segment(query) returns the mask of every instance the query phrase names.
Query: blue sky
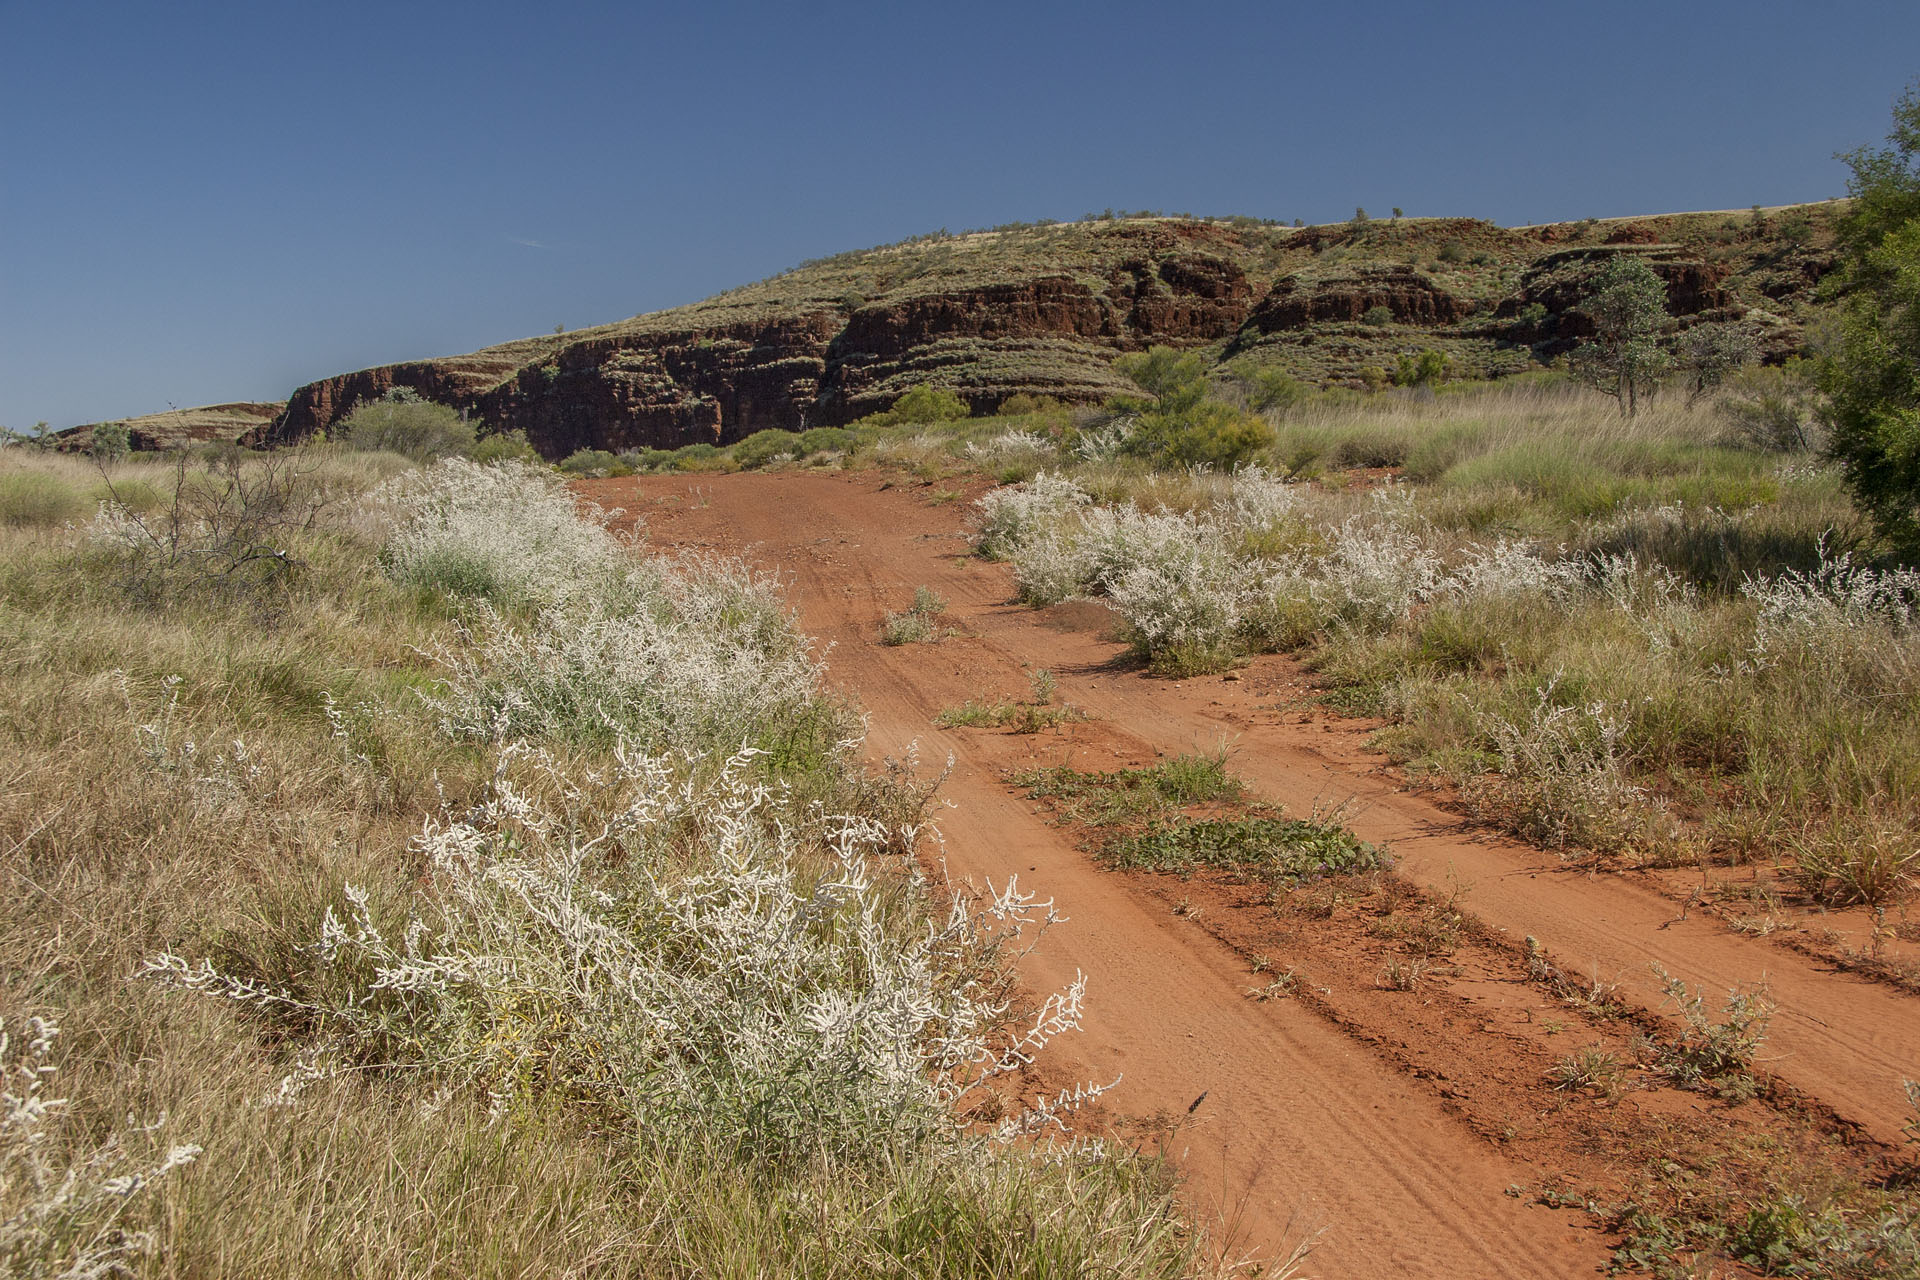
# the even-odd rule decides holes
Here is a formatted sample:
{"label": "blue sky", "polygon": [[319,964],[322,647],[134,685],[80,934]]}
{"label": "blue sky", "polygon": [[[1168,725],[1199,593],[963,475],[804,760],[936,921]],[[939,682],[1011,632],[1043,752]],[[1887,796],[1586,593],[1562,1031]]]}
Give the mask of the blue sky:
{"label": "blue sky", "polygon": [[318,376],[677,306],[818,256],[926,232],[1127,207],[1329,221],[1365,208],[1522,222],[1823,199],[1845,191],[1835,151],[1882,139],[1893,97],[1920,74],[1920,3],[1618,2],[1613,4],[1247,3],[699,4],[124,3],[0,1],[0,425],[69,424],[223,400],[280,398]]}

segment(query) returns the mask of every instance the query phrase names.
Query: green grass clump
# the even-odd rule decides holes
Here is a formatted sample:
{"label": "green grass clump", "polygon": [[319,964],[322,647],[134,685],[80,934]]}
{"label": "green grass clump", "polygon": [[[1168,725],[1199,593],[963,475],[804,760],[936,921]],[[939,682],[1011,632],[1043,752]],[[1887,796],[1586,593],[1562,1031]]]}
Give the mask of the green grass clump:
{"label": "green grass clump", "polygon": [[91,509],[85,494],[65,477],[48,471],[20,469],[0,472],[0,523],[12,527],[51,527],[82,519]]}
{"label": "green grass clump", "polygon": [[934,719],[935,726],[943,728],[1006,728],[1017,734],[1034,734],[1085,719],[1085,714],[1072,706],[1052,706],[1028,701],[972,699],[958,706],[944,709]]}
{"label": "green grass clump", "polygon": [[1090,772],[1058,767],[1016,774],[1011,780],[1032,798],[1049,802],[1067,819],[1100,832],[1097,853],[1102,862],[1115,869],[1188,872],[1203,866],[1252,873],[1280,882],[1295,882],[1316,876],[1354,874],[1387,866],[1386,854],[1335,822],[1287,818],[1275,807],[1249,802],[1243,782],[1227,770],[1224,753],[1186,753],[1148,768]]}

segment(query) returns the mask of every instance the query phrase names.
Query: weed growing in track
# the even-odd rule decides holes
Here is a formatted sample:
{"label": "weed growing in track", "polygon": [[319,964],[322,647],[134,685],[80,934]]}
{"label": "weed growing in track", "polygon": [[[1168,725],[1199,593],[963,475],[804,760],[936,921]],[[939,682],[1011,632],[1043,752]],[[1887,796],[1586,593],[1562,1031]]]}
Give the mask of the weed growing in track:
{"label": "weed growing in track", "polygon": [[1035,734],[1086,719],[1085,713],[1070,705],[1051,706],[1032,701],[1000,700],[992,701],[971,700],[961,705],[944,709],[935,717],[934,724],[940,728],[974,727],[1005,728],[1016,734]]}
{"label": "weed growing in track", "polygon": [[936,642],[942,638],[938,622],[947,610],[947,602],[925,585],[916,588],[914,600],[906,611],[898,613],[888,613],[883,621],[881,637],[882,643],[891,646]]}
{"label": "weed growing in track", "polygon": [[1298,819],[1259,816],[1223,819],[1178,820],[1110,841],[1101,848],[1101,859],[1113,868],[1184,872],[1203,866],[1243,871],[1286,883],[1365,871],[1385,865],[1381,851],[1359,840],[1345,827]]}
{"label": "weed growing in track", "polygon": [[1284,884],[1367,871],[1387,866],[1385,852],[1362,841],[1337,821],[1286,818],[1276,807],[1245,803],[1243,784],[1226,770],[1224,755],[1187,754],[1146,769],[1091,773],[1060,767],[1017,774],[1011,780],[1031,797],[1051,803],[1067,819],[1099,832],[1097,857],[1113,869],[1189,873],[1201,867],[1229,870]]}
{"label": "weed growing in track", "polygon": [[1681,1019],[1681,1035],[1657,1046],[1655,1058],[1660,1070],[1681,1087],[1711,1092],[1734,1101],[1751,1097],[1759,1086],[1750,1073],[1775,1008],[1764,992],[1729,991],[1721,1020],[1715,1021],[1707,1010],[1704,995],[1691,990],[1683,981],[1657,968],[1667,1003]]}
{"label": "weed growing in track", "polygon": [[1573,1052],[1548,1070],[1547,1078],[1556,1091],[1592,1094],[1608,1100],[1617,1097],[1623,1086],[1623,1066],[1613,1051],[1594,1046]]}

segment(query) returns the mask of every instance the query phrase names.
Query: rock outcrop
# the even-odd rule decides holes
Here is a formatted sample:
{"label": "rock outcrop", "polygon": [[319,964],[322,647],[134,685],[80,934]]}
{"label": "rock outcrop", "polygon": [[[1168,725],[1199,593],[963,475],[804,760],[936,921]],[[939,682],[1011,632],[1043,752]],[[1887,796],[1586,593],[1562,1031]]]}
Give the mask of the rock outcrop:
{"label": "rock outcrop", "polygon": [[1429,326],[1453,324],[1468,312],[1458,299],[1438,287],[1432,279],[1408,267],[1386,266],[1310,282],[1288,279],[1279,281],[1251,316],[1250,324],[1264,334],[1321,324],[1359,321],[1382,307],[1396,323]]}
{"label": "rock outcrop", "polygon": [[[1614,257],[1629,254],[1643,259],[1667,287],[1667,312],[1677,317],[1736,318],[1745,311],[1725,284],[1732,270],[1725,264],[1702,260],[1679,245],[1643,242],[1614,231],[1604,245],[1551,251],[1530,265],[1522,275],[1517,292],[1500,303],[1495,317],[1512,323],[1507,335],[1556,355],[1595,333],[1591,320],[1578,308],[1595,275]],[[1545,309],[1544,319],[1528,320],[1529,308]]]}
{"label": "rock outcrop", "polygon": [[461,357],[408,362],[340,375],[299,388],[278,417],[246,437],[257,445],[296,441],[327,429],[357,405],[399,386],[470,412],[492,429],[521,429],[543,454],[728,442],[762,429],[838,425],[883,408],[920,382],[949,388],[983,411],[1020,392],[1094,403],[1128,386],[1110,370],[1115,354],[1156,344],[1210,346],[1235,357],[1277,363],[1307,382],[1359,384],[1403,354],[1431,344],[1466,372],[1493,377],[1554,357],[1591,331],[1577,305],[1593,270],[1615,253],[1640,254],[1668,284],[1669,309],[1678,317],[1727,318],[1760,314],[1774,353],[1796,344],[1831,237],[1829,206],[1810,206],[1765,220],[1738,215],[1678,215],[1511,230],[1468,219],[1402,219],[1294,228],[1247,219],[1122,218],[935,236],[823,260],[699,304],[583,331],[522,340]]}
{"label": "rock outcrop", "polygon": [[[266,402],[233,402],[139,416],[121,421],[128,430],[129,446],[136,451],[162,451],[202,444],[229,443],[270,426],[285,411],[285,404]],[[94,430],[103,423],[81,425],[57,433],[55,447],[62,452],[82,452],[91,449]]]}

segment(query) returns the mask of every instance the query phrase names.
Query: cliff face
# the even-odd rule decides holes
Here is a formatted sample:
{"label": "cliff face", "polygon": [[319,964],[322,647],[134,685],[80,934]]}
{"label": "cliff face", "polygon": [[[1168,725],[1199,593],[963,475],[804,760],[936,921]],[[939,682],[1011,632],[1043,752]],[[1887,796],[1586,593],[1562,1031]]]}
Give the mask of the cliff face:
{"label": "cliff face", "polygon": [[1443,348],[1465,371],[1493,377],[1554,357],[1591,331],[1577,307],[1587,278],[1612,254],[1640,254],[1665,279],[1675,317],[1753,319],[1776,352],[1796,343],[1831,234],[1826,205],[1763,220],[1745,215],[1687,215],[1509,230],[1466,219],[1396,220],[1295,229],[1249,220],[1121,219],[934,237],[824,260],[696,305],[569,334],[522,340],[461,357],[390,365],[329,378],[298,389],[278,418],[245,437],[255,445],[295,441],[326,429],[357,405],[398,386],[471,412],[492,428],[523,430],[541,453],[729,442],[762,429],[842,424],[883,408],[919,382],[948,387],[982,411],[1021,391],[1091,403],[1126,387],[1109,369],[1115,354],[1156,344],[1203,345],[1286,367],[1297,377],[1324,384],[1352,381],[1424,344]]}
{"label": "cliff face", "polygon": [[[1642,258],[1667,287],[1666,307],[1671,316],[1738,320],[1747,310],[1724,285],[1731,273],[1727,266],[1691,257],[1680,246],[1621,239],[1608,246],[1576,248],[1548,253],[1525,268],[1516,292],[1499,305],[1497,317],[1515,322],[1508,336],[1537,345],[1556,355],[1595,333],[1592,322],[1578,308],[1595,274],[1615,255],[1626,254]],[[1533,306],[1545,310],[1546,319],[1530,323],[1519,318]]]}
{"label": "cliff face", "polygon": [[823,310],[760,322],[652,333],[601,336],[559,345],[550,358],[525,365],[510,378],[476,398],[473,406],[485,421],[525,430],[531,443],[546,456],[563,457],[580,448],[674,447],[695,442],[717,443],[770,426],[796,424],[817,400],[827,365],[828,346],[845,322],[840,312]]}
{"label": "cliff face", "polygon": [[1251,324],[1262,333],[1304,328],[1317,323],[1355,322],[1382,307],[1396,322],[1426,326],[1447,324],[1461,319],[1466,312],[1460,301],[1435,285],[1433,280],[1410,268],[1389,266],[1341,277],[1332,277],[1310,283],[1289,279],[1279,281],[1252,315]]}

